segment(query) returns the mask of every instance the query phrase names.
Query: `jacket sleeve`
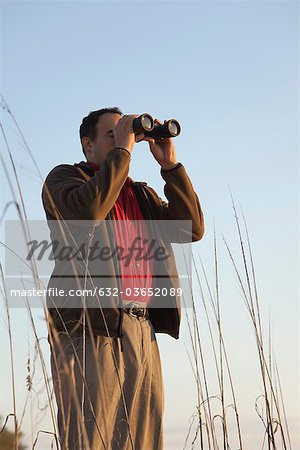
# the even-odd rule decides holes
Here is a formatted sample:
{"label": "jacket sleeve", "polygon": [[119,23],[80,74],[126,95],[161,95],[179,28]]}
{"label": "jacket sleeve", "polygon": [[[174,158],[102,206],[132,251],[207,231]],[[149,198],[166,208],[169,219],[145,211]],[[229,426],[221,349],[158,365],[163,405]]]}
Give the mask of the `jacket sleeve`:
{"label": "jacket sleeve", "polygon": [[42,190],[42,199],[45,211],[57,218],[62,218],[66,220],[94,220],[99,221],[104,220],[116,201],[128,175],[131,156],[129,152],[123,149],[116,148],[110,151],[106,159],[99,170],[87,181],[84,180],[79,176],[78,171],[74,166],[68,165],[60,165],[54,168],[47,176]]}
{"label": "jacket sleeve", "polygon": [[[178,221],[177,235],[180,230],[178,243],[179,242],[193,242],[201,240],[204,234],[204,218],[198,196],[195,192],[191,181],[184,166],[180,163],[172,169],[168,170],[161,169],[160,174],[165,181],[164,192],[168,202],[166,202],[159,197],[158,198],[160,203],[158,215],[160,220],[167,220]],[[191,221],[191,226],[189,226],[189,230],[182,228],[179,221]],[[181,222],[183,227],[185,226],[184,222]],[[169,231],[172,235],[172,230]],[[174,238],[172,241],[175,242]]]}

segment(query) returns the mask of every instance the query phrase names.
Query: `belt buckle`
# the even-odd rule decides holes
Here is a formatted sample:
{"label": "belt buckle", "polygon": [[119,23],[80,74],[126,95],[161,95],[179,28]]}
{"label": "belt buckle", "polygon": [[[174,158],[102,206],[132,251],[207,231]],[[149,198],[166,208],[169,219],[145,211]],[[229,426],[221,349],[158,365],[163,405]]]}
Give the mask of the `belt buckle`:
{"label": "belt buckle", "polygon": [[[145,308],[140,305],[137,303],[133,303],[131,307],[130,305],[129,312],[130,316],[141,317],[145,316]],[[137,311],[137,314],[134,313],[133,310]]]}

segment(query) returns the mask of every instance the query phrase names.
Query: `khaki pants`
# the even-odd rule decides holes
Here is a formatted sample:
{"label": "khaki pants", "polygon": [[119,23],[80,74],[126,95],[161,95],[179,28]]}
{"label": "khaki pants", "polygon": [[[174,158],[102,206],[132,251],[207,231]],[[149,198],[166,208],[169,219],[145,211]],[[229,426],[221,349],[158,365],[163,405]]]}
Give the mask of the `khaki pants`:
{"label": "khaki pants", "polygon": [[124,351],[121,352],[120,339],[98,336],[93,339],[86,334],[84,343],[83,335],[76,335],[71,338],[64,332],[58,332],[58,339],[51,348],[51,366],[54,388],[58,409],[58,424],[62,450],[88,449],[95,450],[134,450],[163,450],[163,424],[164,394],[160,355],[153,327],[149,319],[123,314]]}

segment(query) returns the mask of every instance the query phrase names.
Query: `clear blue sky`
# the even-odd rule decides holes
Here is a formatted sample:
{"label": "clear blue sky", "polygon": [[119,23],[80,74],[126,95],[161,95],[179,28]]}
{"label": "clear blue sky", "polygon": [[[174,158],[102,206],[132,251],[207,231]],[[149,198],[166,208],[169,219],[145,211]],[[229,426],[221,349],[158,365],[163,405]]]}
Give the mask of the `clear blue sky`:
{"label": "clear blue sky", "polygon": [[[296,212],[299,172],[297,124],[299,119],[299,54],[298,43],[299,15],[297,3],[285,1],[159,2],[14,2],[1,3],[1,91],[16,116],[44,177],[56,164],[77,162],[83,159],[77,132],[83,116],[93,109],[109,106],[119,106],[126,114],[148,112],[161,120],[175,116],[182,124],[182,135],[176,139],[177,159],[184,164],[198,194],[205,217],[206,233],[204,239],[194,245],[196,254],[200,255],[209,273],[213,274],[213,225],[215,220],[221,256],[224,325],[240,399],[245,431],[251,450],[261,439],[263,432],[254,412],[254,400],[261,392],[256,376],[257,363],[254,338],[238,293],[232,267],[222,244],[222,232],[239,256],[234,218],[228,187],[245,212],[252,242],[266,331],[269,311],[272,318],[274,345],[282,377],[288,412],[292,424],[296,424],[297,409],[295,399],[297,341],[296,328],[297,321],[296,296],[297,216]],[[187,331],[183,323],[181,340],[176,341],[164,336],[159,336],[166,386],[166,412],[165,416],[167,449],[181,448],[195,404],[195,394],[185,345],[190,348]],[[29,218],[45,218],[40,199],[41,182],[34,174],[32,165],[6,114],[2,112],[2,120],[8,135],[20,175]],[[136,180],[145,180],[163,197],[163,181],[160,176],[159,167],[144,143],[135,147],[129,174]],[[14,310],[13,314],[17,358],[19,395],[21,399],[25,385],[28,325],[25,312]],[[8,412],[11,407],[11,399],[6,385],[9,381],[9,370],[5,369],[1,392],[1,408]],[[1,211],[11,197],[5,177],[1,177]],[[40,336],[46,336],[46,326],[38,319]],[[7,353],[7,342],[5,337],[1,344],[1,352]],[[177,448],[173,442],[174,428],[178,429]],[[5,217],[14,218],[15,214],[11,208]],[[1,322],[1,335],[5,336],[5,328]],[[6,162],[8,157],[2,144]]]}

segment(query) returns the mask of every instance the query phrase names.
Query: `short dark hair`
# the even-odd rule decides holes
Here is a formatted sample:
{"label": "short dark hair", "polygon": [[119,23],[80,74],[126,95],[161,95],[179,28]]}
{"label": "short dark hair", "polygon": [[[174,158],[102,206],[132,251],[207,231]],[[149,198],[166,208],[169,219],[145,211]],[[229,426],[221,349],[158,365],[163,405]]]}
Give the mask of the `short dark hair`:
{"label": "short dark hair", "polygon": [[[80,137],[80,141],[83,137],[89,137],[93,141],[96,137],[96,126],[98,122],[99,117],[106,113],[123,114],[121,110],[117,107],[112,107],[108,108],[103,108],[95,111],[91,111],[88,115],[89,116],[84,117],[80,126],[79,133]],[[82,144],[82,149],[85,156],[86,156],[85,151],[83,146]]]}

